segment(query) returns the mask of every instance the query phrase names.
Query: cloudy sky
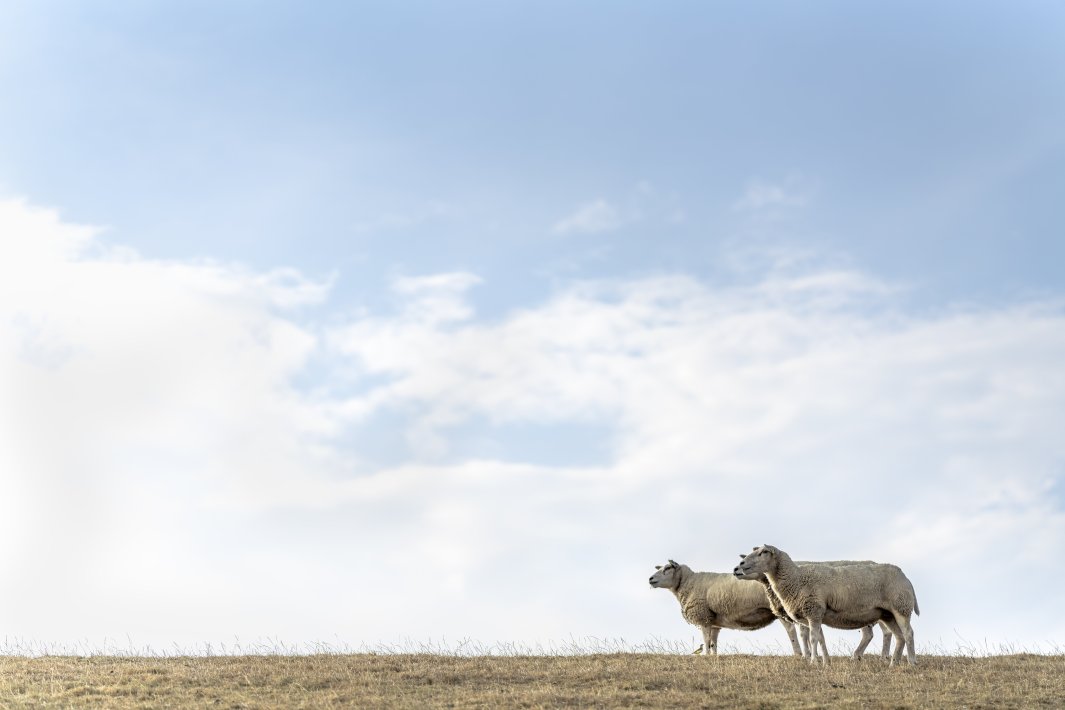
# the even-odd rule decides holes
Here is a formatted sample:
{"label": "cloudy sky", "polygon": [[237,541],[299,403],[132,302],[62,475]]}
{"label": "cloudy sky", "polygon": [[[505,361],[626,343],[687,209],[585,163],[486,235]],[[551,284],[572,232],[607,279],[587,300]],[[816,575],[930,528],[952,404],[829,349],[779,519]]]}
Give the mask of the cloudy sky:
{"label": "cloudy sky", "polygon": [[[0,3],[0,535],[0,629],[10,643],[185,647],[276,639],[288,644],[481,643],[543,644],[593,638],[686,643],[695,636],[669,593],[647,588],[652,567],[671,557],[701,570],[730,570],[740,552],[768,542],[804,559],[874,559],[901,564],[917,587],[917,649],[1062,649],[1065,630],[1055,589],[1065,583],[1065,146],[1065,8],[1049,3],[930,3],[468,2],[434,3],[66,2]],[[774,626],[756,633],[724,632],[725,647],[786,650],[785,634]]]}

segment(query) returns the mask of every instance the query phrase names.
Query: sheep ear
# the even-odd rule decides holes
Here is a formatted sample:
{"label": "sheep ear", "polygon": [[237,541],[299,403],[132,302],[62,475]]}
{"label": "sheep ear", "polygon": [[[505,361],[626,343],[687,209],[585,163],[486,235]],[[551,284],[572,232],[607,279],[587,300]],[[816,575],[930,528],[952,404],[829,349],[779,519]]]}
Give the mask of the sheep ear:
{"label": "sheep ear", "polygon": [[656,570],[661,570],[663,566],[657,565],[655,567]]}
{"label": "sheep ear", "polygon": [[668,561],[670,565],[674,566],[675,567],[680,566],[674,560],[670,559]]}
{"label": "sheep ear", "polygon": [[739,556],[741,559],[745,559],[746,557],[747,556],[743,553],[740,553]]}

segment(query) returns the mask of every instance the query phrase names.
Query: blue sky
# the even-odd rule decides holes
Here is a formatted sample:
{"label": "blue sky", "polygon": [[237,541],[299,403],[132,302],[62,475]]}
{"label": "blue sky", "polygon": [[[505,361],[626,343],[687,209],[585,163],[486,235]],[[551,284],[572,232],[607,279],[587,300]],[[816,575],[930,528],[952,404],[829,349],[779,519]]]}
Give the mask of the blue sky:
{"label": "blue sky", "polygon": [[[587,636],[689,638],[666,593],[646,594],[641,581],[667,557],[717,569],[754,544],[771,543],[805,558],[880,557],[910,569],[925,610],[917,631],[951,649],[961,639],[1060,645],[1065,628],[1039,618],[1053,603],[1035,598],[989,627],[974,612],[1012,599],[998,575],[1031,539],[1065,553],[1060,432],[1065,410],[1061,196],[1065,191],[1065,11],[1052,3],[801,3],[197,3],[49,2],[0,5],[0,229],[6,387],[7,564],[53,589],[86,588],[83,610],[66,597],[10,592],[6,608],[38,609],[4,621],[16,636],[52,641],[132,636],[157,645],[264,637],[361,643],[446,636],[511,641]],[[432,602],[361,583],[369,574],[416,586],[426,574],[441,582]],[[969,607],[950,600],[943,580],[975,565],[984,577]],[[595,581],[576,592],[545,581],[582,563]],[[727,637],[737,643],[784,643],[779,629]]]}
{"label": "blue sky", "polygon": [[[539,292],[564,260],[593,275],[673,270],[712,271],[723,243],[784,242],[839,252],[895,279],[916,282],[932,298],[1004,297],[1056,285],[1055,197],[1061,193],[1063,98],[1058,83],[1062,11],[1044,3],[1017,3],[1008,9],[952,3],[860,7],[847,3],[751,8],[738,4],[677,3],[668,13],[650,3],[521,4],[317,4],[314,13],[296,4],[57,3],[5,10],[3,185],[81,221],[110,226],[109,238],[162,257],[192,258],[209,255],[262,267],[291,265],[316,276],[340,273],[338,287],[361,299],[380,287],[381,272],[468,269]],[[814,210],[786,210],[773,225],[755,224],[732,208],[748,182],[788,185]],[[601,198],[629,216],[622,228],[575,243],[551,237],[550,227],[575,209]],[[485,279],[494,296],[509,301],[508,291]],[[639,198],[640,185],[651,186],[654,197]]]}

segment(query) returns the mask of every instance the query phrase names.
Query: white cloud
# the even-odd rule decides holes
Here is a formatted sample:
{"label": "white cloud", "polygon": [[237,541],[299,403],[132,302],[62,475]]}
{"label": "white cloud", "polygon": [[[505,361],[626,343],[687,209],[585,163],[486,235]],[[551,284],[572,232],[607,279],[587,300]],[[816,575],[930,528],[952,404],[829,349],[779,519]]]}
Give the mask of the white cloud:
{"label": "white cloud", "polygon": [[[196,559],[201,521],[206,535],[209,506],[223,503],[231,509],[277,500],[303,501],[337,469],[331,453],[314,448],[336,427],[327,411],[297,392],[289,383],[316,348],[317,336],[281,315],[282,311],[324,298],[326,288],[287,270],[261,274],[224,264],[151,261],[101,243],[96,230],[64,224],[55,213],[10,200],[0,203],[0,398],[0,473],[6,493],[0,506],[0,558],[8,572],[32,583],[7,586],[4,607],[24,610],[33,627],[16,620],[12,627],[33,635],[54,633],[68,620],[75,636],[94,624],[112,634],[122,633],[105,622],[109,609],[121,620],[127,600],[133,610],[157,593],[159,606],[189,598],[208,602],[209,570]],[[53,621],[34,612],[60,608]],[[78,588],[83,597],[72,599],[69,590]]]}
{"label": "white cloud", "polygon": [[593,234],[615,230],[624,225],[626,221],[617,207],[603,199],[598,199],[582,205],[569,215],[556,222],[551,229],[554,233],[563,235],[576,234]]}
{"label": "white cloud", "polygon": [[399,277],[393,283],[393,290],[405,298],[404,314],[406,318],[427,324],[436,324],[467,319],[472,315],[472,311],[467,305],[463,297],[463,293],[480,282],[480,277],[462,271],[421,277]]}
{"label": "white cloud", "polygon": [[552,226],[552,232],[560,235],[583,234],[594,234],[612,232],[624,227],[642,223],[653,224],[660,228],[683,224],[688,218],[677,194],[658,189],[647,180],[639,182],[625,194],[614,200],[599,198],[584,203]]}
{"label": "white cloud", "polygon": [[807,180],[796,177],[790,177],[782,182],[770,182],[759,179],[754,179],[748,183],[743,194],[733,205],[734,209],[744,211],[761,211],[782,208],[803,208],[809,204],[813,196],[813,188]]}
{"label": "white cloud", "polygon": [[[328,298],[327,288],[290,271],[262,274],[224,264],[153,261],[107,248],[91,230],[64,224],[54,212],[0,202],[0,357],[5,379],[0,380],[0,563],[23,584],[3,588],[0,622],[12,636],[46,639],[134,638],[157,644],[263,637],[351,642],[472,638],[529,642],[578,636],[691,639],[670,595],[643,587],[652,565],[669,556],[702,567],[728,567],[738,551],[767,541],[806,557],[876,557],[901,563],[913,577],[924,614],[917,622],[918,643],[990,638],[1031,644],[1063,637],[1054,599],[1000,582],[1018,559],[1032,567],[1062,554],[1065,402],[1065,316],[1055,303],[914,315],[901,311],[891,287],[854,270],[807,268],[723,288],[684,276],[574,284],[491,323],[479,320],[466,295],[479,278],[462,272],[396,279],[397,309],[316,328],[299,322],[298,304]],[[783,632],[771,629],[753,634],[727,633],[726,643],[783,646]],[[324,366],[313,392],[296,386],[297,379]],[[952,581],[975,574],[980,582],[961,596]],[[1052,570],[1040,579],[1040,590],[1065,582]]]}

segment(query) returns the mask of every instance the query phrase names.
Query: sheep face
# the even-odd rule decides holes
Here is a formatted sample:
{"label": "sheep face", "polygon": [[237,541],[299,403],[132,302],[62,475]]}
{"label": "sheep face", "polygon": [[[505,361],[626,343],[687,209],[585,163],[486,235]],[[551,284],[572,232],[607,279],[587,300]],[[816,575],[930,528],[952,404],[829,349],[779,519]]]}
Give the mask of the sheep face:
{"label": "sheep face", "polygon": [[673,589],[679,584],[679,575],[676,573],[680,565],[673,560],[669,560],[665,566],[656,566],[656,572],[650,577],[649,581],[651,588],[660,588]]}
{"label": "sheep face", "polygon": [[745,580],[757,580],[774,567],[777,549],[768,545],[754,548],[752,552],[746,555],[740,563],[734,569],[733,573],[737,578]]}

